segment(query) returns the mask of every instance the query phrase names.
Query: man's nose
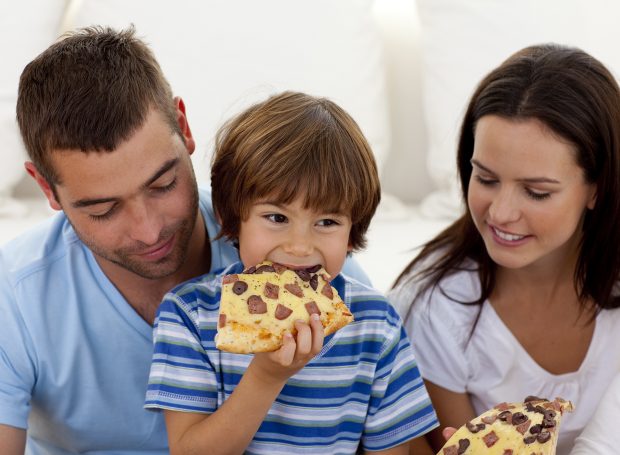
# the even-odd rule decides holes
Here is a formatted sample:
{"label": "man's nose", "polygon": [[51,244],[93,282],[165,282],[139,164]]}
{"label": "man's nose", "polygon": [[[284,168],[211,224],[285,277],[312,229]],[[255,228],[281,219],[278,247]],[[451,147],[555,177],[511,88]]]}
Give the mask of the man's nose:
{"label": "man's nose", "polygon": [[159,218],[153,209],[143,202],[136,202],[131,204],[128,210],[129,213],[128,218],[130,237],[134,240],[139,241],[146,245],[154,245],[159,239],[162,228]]}

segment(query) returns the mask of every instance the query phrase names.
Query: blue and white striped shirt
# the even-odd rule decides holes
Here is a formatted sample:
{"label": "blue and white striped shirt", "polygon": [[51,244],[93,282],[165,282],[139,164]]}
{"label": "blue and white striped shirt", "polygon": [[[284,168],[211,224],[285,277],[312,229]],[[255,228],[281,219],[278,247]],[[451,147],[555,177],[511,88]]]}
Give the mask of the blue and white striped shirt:
{"label": "blue and white striped shirt", "polygon": [[[332,283],[356,320],[325,339],[322,351],[300,371],[289,379],[246,450],[248,454],[284,454],[335,453],[354,454],[360,444],[364,450],[382,450],[399,445],[438,426],[438,421],[418,370],[412,350],[397,313],[381,294],[341,274]],[[214,341],[217,326],[222,274],[239,273],[244,269],[237,262],[219,275],[207,275],[179,286],[166,296],[159,309],[154,331],[154,352],[146,398],[145,407],[205,413],[214,413],[232,393],[252,359],[251,355],[234,354],[216,350]]]}

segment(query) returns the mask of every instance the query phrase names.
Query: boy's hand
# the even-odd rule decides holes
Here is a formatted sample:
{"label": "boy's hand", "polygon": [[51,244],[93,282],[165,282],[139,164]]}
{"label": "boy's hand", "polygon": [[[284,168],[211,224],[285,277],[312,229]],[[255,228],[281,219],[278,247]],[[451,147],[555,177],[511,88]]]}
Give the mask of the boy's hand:
{"label": "boy's hand", "polygon": [[249,367],[254,367],[256,374],[266,381],[285,381],[301,369],[313,358],[320,352],[323,346],[324,336],[324,329],[317,314],[311,314],[309,325],[302,321],[295,321],[295,327],[297,330],[297,336],[293,337],[290,333],[285,334],[283,345],[279,350],[267,353],[256,353]]}

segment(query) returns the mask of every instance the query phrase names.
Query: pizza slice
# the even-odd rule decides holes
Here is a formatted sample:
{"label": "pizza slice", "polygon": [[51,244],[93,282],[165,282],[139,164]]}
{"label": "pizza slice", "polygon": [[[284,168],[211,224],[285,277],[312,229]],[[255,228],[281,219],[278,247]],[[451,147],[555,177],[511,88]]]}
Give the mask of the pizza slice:
{"label": "pizza slice", "polygon": [[449,439],[437,455],[499,454],[497,455],[555,455],[561,419],[564,412],[573,412],[573,404],[558,397],[553,401],[531,396],[525,399],[523,403],[502,403],[480,415],[457,430]]}
{"label": "pizza slice", "polygon": [[334,332],[353,321],[353,316],[336,291],[330,284],[330,278],[326,271],[319,265],[304,269],[292,270],[280,264],[265,261],[238,274],[225,275],[223,279],[217,333],[215,340],[217,349],[235,353],[244,353],[267,352],[279,349],[283,343],[283,335],[287,330],[295,336],[296,330],[293,323],[297,320],[309,321],[311,314],[315,313],[319,315],[326,336]]}

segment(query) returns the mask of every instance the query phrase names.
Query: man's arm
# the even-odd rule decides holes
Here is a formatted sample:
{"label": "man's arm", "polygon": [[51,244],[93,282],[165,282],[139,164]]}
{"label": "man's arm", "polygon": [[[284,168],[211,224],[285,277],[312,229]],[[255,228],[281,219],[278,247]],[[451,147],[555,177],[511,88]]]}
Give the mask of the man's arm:
{"label": "man's arm", "polygon": [[24,455],[26,439],[26,430],[0,424],[0,453],[4,455]]}

